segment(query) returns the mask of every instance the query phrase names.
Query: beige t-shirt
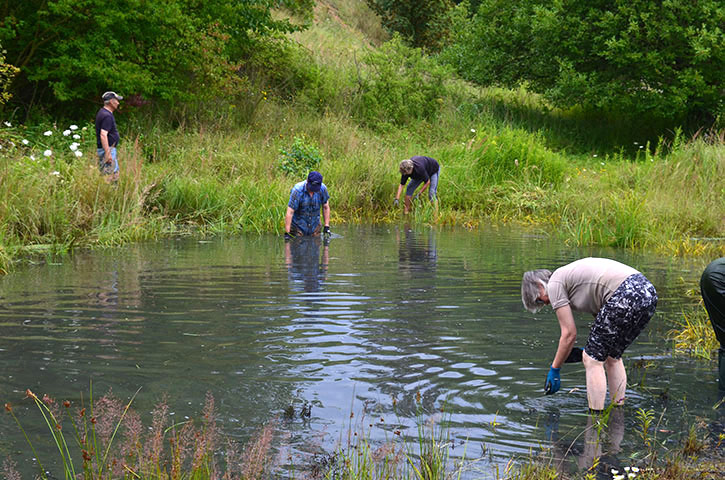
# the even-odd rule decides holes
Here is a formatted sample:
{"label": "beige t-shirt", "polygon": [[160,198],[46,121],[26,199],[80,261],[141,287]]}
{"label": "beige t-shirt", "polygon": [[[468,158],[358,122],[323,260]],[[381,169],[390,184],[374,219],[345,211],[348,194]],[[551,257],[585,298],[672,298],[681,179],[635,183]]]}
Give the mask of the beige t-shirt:
{"label": "beige t-shirt", "polygon": [[567,305],[573,310],[597,315],[602,306],[628,276],[639,273],[637,270],[616,261],[608,259],[591,257],[578,260],[562,267],[553,272],[548,283],[547,292],[552,308],[557,309]]}

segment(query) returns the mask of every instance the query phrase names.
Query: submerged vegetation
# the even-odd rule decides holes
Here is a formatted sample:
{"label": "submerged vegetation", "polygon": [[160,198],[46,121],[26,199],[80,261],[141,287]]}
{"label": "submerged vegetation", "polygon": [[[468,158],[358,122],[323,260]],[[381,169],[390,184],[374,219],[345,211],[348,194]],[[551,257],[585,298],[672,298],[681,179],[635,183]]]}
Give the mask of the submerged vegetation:
{"label": "submerged vegetation", "polygon": [[[288,452],[283,435],[279,435],[279,423],[272,420],[255,432],[243,448],[223,432],[219,425],[213,396],[208,393],[199,420],[188,418],[176,422],[167,399],[160,400],[150,414],[148,426],[133,405],[138,392],[127,401],[122,401],[110,392],[95,399],[91,390],[87,400],[58,402],[47,394],[41,397],[27,389],[25,401],[31,403],[30,410],[16,413],[20,407],[6,402],[5,409],[18,426],[34,459],[19,470],[17,461],[9,457],[3,461],[3,474],[7,480],[20,480],[28,468],[37,468],[36,478],[76,480],[126,479],[209,480],[218,478],[248,480],[280,478],[296,478],[314,480],[430,480],[494,478],[498,480],[537,480],[610,478],[614,480],[655,480],[716,479],[725,466],[722,448],[725,435],[715,436],[698,424],[691,425],[676,448],[658,441],[654,411],[638,411],[636,415],[643,454],[631,457],[629,465],[615,468],[604,460],[604,444],[621,442],[623,409],[611,407],[602,415],[589,417],[586,428],[573,439],[561,440],[521,458],[512,458],[503,466],[478,464],[484,459],[465,454],[469,445],[462,445],[463,455],[451,458],[456,441],[450,437],[450,428],[440,414],[425,416],[421,409],[420,395],[416,396],[417,414],[414,428],[405,429],[401,424],[385,425],[385,419],[364,412],[357,420],[351,412],[346,438],[331,452],[310,454]],[[572,472],[565,463],[575,444],[583,442],[583,451],[576,454],[577,470]],[[38,422],[46,428],[47,436],[27,435],[28,422]],[[372,430],[381,428],[387,432],[385,440],[373,440]],[[38,415],[32,415],[33,405]]]}

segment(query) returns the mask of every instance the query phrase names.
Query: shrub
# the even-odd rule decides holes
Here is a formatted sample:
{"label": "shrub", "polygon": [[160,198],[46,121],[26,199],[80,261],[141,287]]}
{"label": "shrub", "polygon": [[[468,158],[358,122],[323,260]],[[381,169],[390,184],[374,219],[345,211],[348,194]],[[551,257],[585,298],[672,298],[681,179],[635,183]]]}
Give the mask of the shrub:
{"label": "shrub", "polygon": [[322,159],[321,154],[317,146],[312,143],[305,137],[299,137],[295,136],[293,144],[289,149],[281,148],[280,151],[281,157],[279,158],[280,168],[287,175],[300,177],[306,175],[309,171],[317,169]]}
{"label": "shrub", "polygon": [[395,35],[390,41],[385,43],[379,50],[368,53],[364,60],[369,67],[367,75],[360,78],[359,82],[362,93],[356,107],[358,118],[373,127],[379,127],[387,124],[402,125],[418,119],[429,119],[437,116],[447,92],[444,81],[449,72],[447,68],[442,66],[433,59],[425,55],[421,49],[406,46],[399,35]]}

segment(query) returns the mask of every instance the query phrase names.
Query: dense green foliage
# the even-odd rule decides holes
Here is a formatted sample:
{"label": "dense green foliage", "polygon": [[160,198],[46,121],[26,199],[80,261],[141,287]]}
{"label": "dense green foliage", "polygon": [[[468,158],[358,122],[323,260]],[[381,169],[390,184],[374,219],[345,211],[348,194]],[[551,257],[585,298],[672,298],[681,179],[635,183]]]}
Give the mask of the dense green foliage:
{"label": "dense green foliage", "polygon": [[442,40],[446,37],[449,25],[447,14],[452,6],[451,0],[366,0],[368,4],[380,17],[384,26],[390,31],[398,33],[416,47],[424,47],[435,50],[441,45]]}
{"label": "dense green foliage", "polygon": [[484,0],[471,20],[465,15],[457,16],[452,45],[443,53],[443,58],[454,66],[463,77],[484,85],[516,86],[526,81],[533,90],[542,93],[556,105],[563,107],[579,106],[637,116],[657,117],[680,121],[689,116],[706,123],[725,114],[725,92],[722,87],[725,76],[725,4],[717,0],[690,2],[640,0],[611,2],[582,2],[571,0],[552,2],[537,0],[510,2],[499,0]]}
{"label": "dense green foliage", "polygon": [[[15,98],[29,109],[39,102],[72,102],[80,100],[93,101],[105,90],[116,90],[128,97],[134,93],[137,104],[145,99],[184,100],[189,98],[207,100],[211,97],[235,92],[242,93],[237,73],[246,55],[260,39],[296,29],[288,20],[275,20],[271,14],[271,8],[280,3],[274,0],[175,0],[159,2],[132,0],[110,3],[99,0],[5,0],[2,4],[3,17],[0,21],[0,41],[7,49],[7,60],[21,70],[14,84]],[[285,4],[311,7],[309,0],[298,2],[287,0]]]}
{"label": "dense green foliage", "polygon": [[308,140],[303,137],[295,137],[292,146],[288,148],[280,148],[280,169],[287,174],[293,177],[305,178],[309,171],[318,170],[322,159],[321,155],[318,148]]}
{"label": "dense green foliage", "polygon": [[436,117],[447,94],[445,79],[449,74],[449,70],[435,62],[420,49],[406,46],[397,34],[389,41],[382,45],[380,49],[368,53],[364,60],[369,67],[366,74],[358,80],[362,93],[358,108],[358,117],[373,128],[385,128],[390,125],[404,125],[416,119],[431,119]]}

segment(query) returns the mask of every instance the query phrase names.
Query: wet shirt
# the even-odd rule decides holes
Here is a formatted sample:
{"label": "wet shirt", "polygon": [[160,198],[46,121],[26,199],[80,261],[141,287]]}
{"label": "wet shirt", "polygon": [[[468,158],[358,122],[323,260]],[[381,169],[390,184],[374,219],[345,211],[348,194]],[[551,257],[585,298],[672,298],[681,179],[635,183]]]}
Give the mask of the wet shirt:
{"label": "wet shirt", "polygon": [[330,198],[324,182],[319,191],[310,196],[306,188],[307,181],[303,181],[296,184],[291,190],[288,206],[294,210],[292,224],[305,235],[312,235],[320,223],[320,214],[322,205],[326,204]]}
{"label": "wet shirt", "polygon": [[578,260],[562,267],[553,272],[547,286],[547,292],[552,308],[556,310],[569,304],[572,310],[589,313],[596,315],[604,304],[628,276],[639,273],[633,268],[613,260],[593,257]]}
{"label": "wet shirt", "polygon": [[439,165],[437,161],[431,157],[419,156],[415,156],[410,158],[413,163],[413,172],[409,175],[401,175],[400,185],[405,185],[409,178],[426,182],[430,180],[430,176],[439,172]]}
{"label": "wet shirt", "polygon": [[103,147],[101,143],[101,129],[108,131],[108,141],[109,147],[117,147],[120,137],[120,136],[116,126],[115,118],[112,112],[111,112],[105,108],[101,108],[98,112],[95,121],[95,125],[97,141],[97,148],[101,149]]}

